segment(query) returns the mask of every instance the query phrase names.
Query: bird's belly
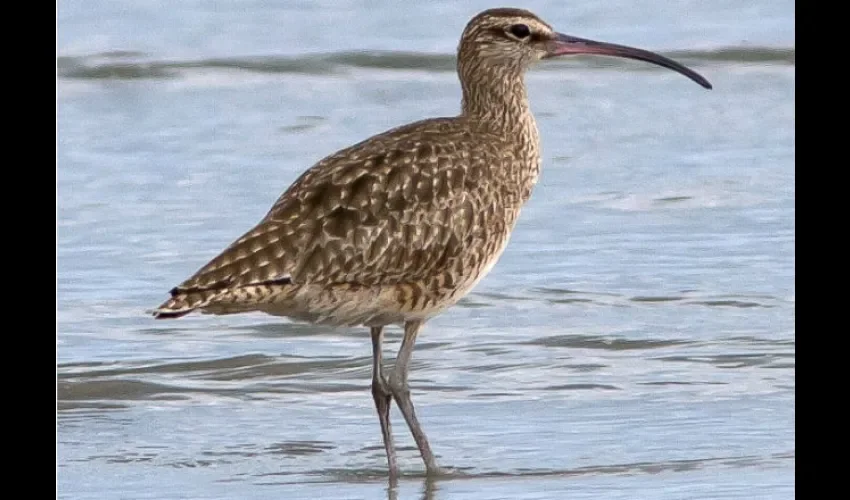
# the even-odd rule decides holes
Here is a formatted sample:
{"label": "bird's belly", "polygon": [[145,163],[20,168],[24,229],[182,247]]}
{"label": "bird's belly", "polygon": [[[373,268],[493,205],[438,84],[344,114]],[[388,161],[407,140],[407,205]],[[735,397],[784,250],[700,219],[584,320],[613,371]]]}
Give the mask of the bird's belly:
{"label": "bird's belly", "polygon": [[426,319],[434,316],[442,312],[446,309],[454,305],[461,299],[473,290],[478,284],[492,269],[497,263],[507,246],[510,238],[510,234],[506,234],[502,238],[481,262],[478,266],[468,266],[473,271],[460,278],[457,282],[457,286],[446,290],[438,295],[433,302],[433,304],[416,311],[411,312],[411,319]]}
{"label": "bird's belly", "polygon": [[270,315],[284,316],[297,321],[338,326],[346,326],[369,325],[374,326],[401,323],[405,321],[404,311],[388,302],[385,297],[385,287],[375,286],[362,286],[342,283],[337,285],[290,285],[288,291],[253,308]]}
{"label": "bird's belly", "polygon": [[[382,286],[363,286],[344,284],[331,286],[309,285],[287,285],[260,303],[252,304],[251,309],[277,316],[284,316],[299,321],[340,326],[354,326],[358,325],[377,326],[402,323],[412,320],[424,320],[434,316],[454,305],[471,291],[493,268],[508,244],[509,235],[505,235],[476,265],[470,263],[449,279],[445,276],[436,276],[421,282],[402,283]],[[451,282],[453,286],[437,286],[441,283]],[[227,312],[208,310],[214,314]]]}

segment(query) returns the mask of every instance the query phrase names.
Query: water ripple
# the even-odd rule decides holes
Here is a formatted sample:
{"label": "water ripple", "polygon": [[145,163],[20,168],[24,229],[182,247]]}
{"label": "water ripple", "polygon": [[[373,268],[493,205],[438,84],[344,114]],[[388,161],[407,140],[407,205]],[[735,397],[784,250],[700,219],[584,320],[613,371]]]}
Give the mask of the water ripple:
{"label": "water ripple", "polygon": [[[88,55],[66,55],[57,58],[58,77],[72,79],[154,79],[171,78],[197,71],[220,70],[264,73],[322,75],[340,73],[354,69],[409,70],[436,72],[454,72],[456,67],[455,55],[397,51],[348,51],[290,56],[267,56],[216,58],[176,61],[150,59],[146,54],[136,51],[113,51]],[[708,63],[747,64],[776,64],[795,65],[795,48],[781,47],[725,47],[712,50],[685,50],[671,51],[666,55],[697,65]],[[541,67],[543,71],[578,65],[585,67],[627,69],[636,69],[637,65],[610,58],[593,58],[578,57],[558,60]],[[650,70],[649,66],[641,70]]]}

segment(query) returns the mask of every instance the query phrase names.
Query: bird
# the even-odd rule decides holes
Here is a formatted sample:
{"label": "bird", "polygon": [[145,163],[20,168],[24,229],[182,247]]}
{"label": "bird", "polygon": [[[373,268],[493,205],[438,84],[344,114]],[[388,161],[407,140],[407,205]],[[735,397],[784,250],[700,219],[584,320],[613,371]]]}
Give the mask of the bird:
{"label": "bird", "polygon": [[[320,325],[369,327],[372,344],[371,390],[381,430],[390,478],[400,475],[389,411],[394,400],[406,422],[430,477],[441,472],[415,412],[407,379],[414,344],[425,323],[466,296],[494,266],[506,247],[524,204],[528,201],[541,171],[540,138],[523,79],[527,69],[543,59],[582,54],[622,57],[651,63],[678,72],[707,89],[713,88],[703,76],[677,62],[650,51],[561,34],[532,12],[515,8],[494,8],[478,13],[465,25],[457,49],[457,71],[462,91],[461,111],[455,116],[426,119],[392,128],[323,158],[305,171],[284,191],[261,220],[189,278],[170,290],[170,298],[151,312],[158,319],[177,318],[194,311],[218,315],[257,312]],[[382,351],[384,328],[400,324],[404,335],[393,366],[385,370]]]}

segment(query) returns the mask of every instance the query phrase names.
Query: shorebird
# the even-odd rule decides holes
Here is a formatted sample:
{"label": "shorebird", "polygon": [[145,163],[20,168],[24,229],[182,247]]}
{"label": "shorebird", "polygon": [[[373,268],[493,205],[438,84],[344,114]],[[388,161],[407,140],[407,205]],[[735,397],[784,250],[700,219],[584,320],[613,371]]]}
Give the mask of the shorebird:
{"label": "shorebird", "polygon": [[[379,420],[391,478],[399,473],[389,415],[391,403],[395,401],[408,425],[430,476],[440,470],[415,413],[408,385],[408,368],[415,341],[424,323],[462,298],[490,271],[504,250],[521,210],[538,179],[541,164],[538,131],[527,96],[523,73],[538,60],[576,54],[596,54],[636,59],[674,70],[710,90],[711,84],[699,74],[670,59],[645,50],[561,34],[530,11],[502,7],[481,12],[467,23],[458,46],[457,69],[464,96],[458,116],[423,120],[391,129],[326,157],[304,172],[276,201],[264,218],[188,279],[170,291],[171,297],[152,312],[156,318],[176,318],[196,310],[208,314],[230,314],[257,311],[311,323],[370,327],[373,360],[371,389]],[[405,333],[392,370],[385,375],[382,360],[383,327],[402,324]]]}

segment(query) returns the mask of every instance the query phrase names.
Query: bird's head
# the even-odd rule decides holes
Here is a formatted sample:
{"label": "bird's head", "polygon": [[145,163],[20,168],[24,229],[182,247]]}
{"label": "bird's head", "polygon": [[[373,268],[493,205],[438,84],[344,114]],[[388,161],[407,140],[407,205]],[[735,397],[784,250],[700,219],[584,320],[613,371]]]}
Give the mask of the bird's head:
{"label": "bird's head", "polygon": [[670,59],[655,53],[637,48],[585,39],[559,33],[533,13],[521,9],[499,8],[483,11],[470,20],[462,34],[458,50],[459,62],[480,70],[485,69],[484,73],[503,72],[522,73],[534,63],[542,59],[562,56],[583,54],[604,55],[634,59],[652,63],[679,72],[707,89],[712,85],[703,77],[694,71]]}

